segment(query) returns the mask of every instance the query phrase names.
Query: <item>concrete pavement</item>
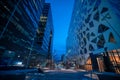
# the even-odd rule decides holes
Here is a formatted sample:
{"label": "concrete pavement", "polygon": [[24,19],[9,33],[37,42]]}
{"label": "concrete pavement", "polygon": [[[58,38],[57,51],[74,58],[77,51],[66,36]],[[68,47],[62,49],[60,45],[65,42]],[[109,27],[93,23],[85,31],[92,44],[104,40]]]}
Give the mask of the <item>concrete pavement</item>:
{"label": "concrete pavement", "polygon": [[45,73],[46,79],[44,80],[100,80],[98,78],[96,79],[91,79],[91,76],[88,75],[91,74],[85,71],[80,71],[79,69],[79,71],[68,69],[65,70],[49,70],[45,71]]}

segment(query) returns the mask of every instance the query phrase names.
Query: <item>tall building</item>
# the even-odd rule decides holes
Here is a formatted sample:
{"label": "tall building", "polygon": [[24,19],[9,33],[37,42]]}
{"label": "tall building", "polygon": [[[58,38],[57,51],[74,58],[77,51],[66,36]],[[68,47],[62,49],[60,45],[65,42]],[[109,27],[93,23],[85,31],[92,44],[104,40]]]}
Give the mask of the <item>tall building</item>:
{"label": "tall building", "polygon": [[34,61],[35,62],[34,60],[37,60],[35,59],[39,56],[37,54],[36,56],[36,51],[38,54],[42,54],[41,55],[38,59],[41,63],[41,64],[46,62],[46,59],[51,59],[52,57],[52,53],[53,39],[53,35],[54,31],[53,27],[52,16],[51,7],[49,3],[45,3],[43,8],[42,13],[40,17],[39,25],[37,31],[35,40],[33,49],[34,49],[35,52],[36,50],[35,54],[33,53],[34,56],[33,57],[35,58],[32,60],[35,65]]}
{"label": "tall building", "polygon": [[45,30],[44,33],[43,42],[42,49],[46,50],[50,55],[52,53],[53,39],[53,35],[54,31],[53,27],[53,23],[52,20],[53,22],[52,17],[51,7],[49,3],[47,3],[45,4],[44,5],[43,13],[40,18],[42,20],[40,20],[42,27],[41,28]]}
{"label": "tall building", "polygon": [[120,44],[120,27],[119,29],[120,23],[119,25],[120,19],[120,7],[120,1],[118,0],[114,1],[110,0],[89,0],[91,1],[85,0],[76,0],[74,4],[74,9],[72,15],[71,21],[68,34],[66,48],[67,48],[67,52],[66,57],[69,61],[69,59],[77,61],[77,63],[85,68],[85,69],[90,70],[94,70],[102,72],[113,72],[120,73]]}
{"label": "tall building", "polygon": [[[45,2],[45,0],[18,0],[10,1],[12,0],[4,1],[6,0],[1,0],[0,3],[0,38],[0,65],[13,65],[17,63],[15,62],[22,62],[22,64],[28,66],[31,59],[36,59],[34,60],[40,62],[40,60],[39,60],[41,55],[49,55],[44,53],[47,53],[43,51],[44,47],[41,49],[40,50],[41,46],[39,47],[40,46],[35,47],[35,45],[36,43],[39,44],[39,42],[38,40],[36,41],[36,37],[38,38],[38,29],[42,27],[42,26],[39,24],[43,22],[41,22],[41,15],[43,15],[43,10]],[[53,26],[48,19],[47,19],[46,23],[44,32],[45,32],[50,29],[47,29],[45,28],[49,28],[51,25]],[[38,57],[33,56],[33,54],[38,55]],[[49,34],[51,33],[51,38],[52,36],[52,31],[50,30],[51,32]],[[43,40],[44,44],[45,43],[44,41],[46,40]],[[53,17],[51,15],[49,16]],[[50,42],[50,40],[47,41]],[[43,37],[45,36],[44,34]],[[50,14],[52,13],[48,13]],[[49,22],[49,26],[48,24]],[[48,46],[47,44],[46,46]]]}

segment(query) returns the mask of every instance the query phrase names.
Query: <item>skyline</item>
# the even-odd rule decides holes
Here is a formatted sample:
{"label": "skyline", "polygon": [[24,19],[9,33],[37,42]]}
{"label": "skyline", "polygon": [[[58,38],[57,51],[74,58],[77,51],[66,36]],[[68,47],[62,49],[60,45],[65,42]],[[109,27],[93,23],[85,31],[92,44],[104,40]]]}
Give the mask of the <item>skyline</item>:
{"label": "skyline", "polygon": [[[69,2],[68,4],[68,0],[46,0],[47,3],[51,3],[51,8],[53,20],[54,32],[53,47],[53,53],[54,51],[59,55],[61,55],[65,53],[66,49],[66,40],[68,32],[68,30],[70,23],[72,13],[74,2],[74,0],[69,0]],[[62,52],[64,53],[61,53]]]}

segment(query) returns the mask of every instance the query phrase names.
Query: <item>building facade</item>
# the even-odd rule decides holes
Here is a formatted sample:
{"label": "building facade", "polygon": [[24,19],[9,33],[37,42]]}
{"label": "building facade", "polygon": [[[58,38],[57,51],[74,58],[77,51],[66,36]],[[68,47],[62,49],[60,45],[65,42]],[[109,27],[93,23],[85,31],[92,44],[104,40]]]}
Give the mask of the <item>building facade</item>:
{"label": "building facade", "polygon": [[[43,8],[42,13],[40,17],[39,25],[37,31],[35,40],[33,50],[34,48],[34,52],[35,51],[39,54],[40,52],[41,56],[40,58],[39,58],[42,65],[43,64],[46,62],[46,59],[51,59],[52,57],[52,53],[53,39],[53,35],[54,31],[53,27],[52,16],[51,7],[49,3],[45,3]],[[34,56],[38,57],[37,55]],[[34,59],[33,62],[34,64]]]}
{"label": "building facade", "polygon": [[120,20],[119,17],[120,17],[119,12],[120,12],[119,5],[120,1],[118,0],[114,1],[110,0],[90,0],[92,1],[84,0],[79,0],[74,2],[74,8],[72,16],[68,34],[67,41],[67,58],[70,59],[74,59],[81,65],[88,70],[92,70],[91,69],[98,71],[104,72],[113,72],[120,73],[120,33],[120,27],[119,29],[120,23],[119,25]]}
{"label": "building facade", "polygon": [[[26,66],[30,65],[32,65],[28,63],[30,63],[32,59],[36,59],[34,60],[34,64],[36,60],[37,61],[36,66],[40,61],[41,56],[46,55],[48,55],[45,51],[41,49],[41,45],[36,47],[36,44],[40,44],[38,43],[38,39],[36,42],[36,38],[37,37],[38,29],[43,26],[39,25],[41,18],[41,17],[43,10],[45,2],[45,0],[13,0],[15,1],[8,0],[10,1],[1,0],[0,3],[0,38],[0,65],[13,65],[17,62],[22,62],[22,64]],[[48,23],[47,21],[46,25]],[[36,57],[37,54],[37,59]],[[44,31],[46,31],[45,29]],[[51,32],[52,34],[52,31]],[[33,56],[34,55],[36,56]]]}

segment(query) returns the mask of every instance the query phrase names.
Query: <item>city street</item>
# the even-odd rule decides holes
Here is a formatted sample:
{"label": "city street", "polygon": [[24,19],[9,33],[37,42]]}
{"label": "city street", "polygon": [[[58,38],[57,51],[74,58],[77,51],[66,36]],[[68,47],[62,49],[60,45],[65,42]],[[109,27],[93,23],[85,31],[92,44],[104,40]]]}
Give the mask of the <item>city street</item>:
{"label": "city street", "polygon": [[[73,70],[67,69],[69,70],[49,70],[45,72],[46,80],[91,80],[91,77],[90,79],[91,75],[91,74],[87,72],[80,70],[79,71]],[[98,80],[97,76],[92,75],[93,79],[92,80]]]}
{"label": "city street", "polygon": [[120,80],[120,0],[0,0],[0,80]]}
{"label": "city street", "polygon": [[119,74],[109,73],[111,72],[106,72],[100,73],[102,72],[95,72],[94,70],[94,72],[82,70],[80,69],[75,70],[71,69],[54,70],[45,70],[44,73],[40,73],[39,71],[39,73],[34,69],[29,70],[31,69],[29,69],[25,69],[27,70],[18,70],[4,71],[0,71],[1,75],[0,73],[0,80],[120,80],[120,76]]}
{"label": "city street", "polygon": [[5,71],[1,71],[0,74],[1,72],[0,76],[0,80],[10,80],[8,79],[13,80],[92,80],[90,79],[95,80],[99,80],[97,76],[97,75],[92,74],[91,76],[91,72],[87,72],[83,70],[75,70],[69,69],[55,70],[45,70],[44,73],[39,73],[35,71],[37,70],[31,69],[33,70],[29,70],[25,69],[27,70],[19,70]]}

